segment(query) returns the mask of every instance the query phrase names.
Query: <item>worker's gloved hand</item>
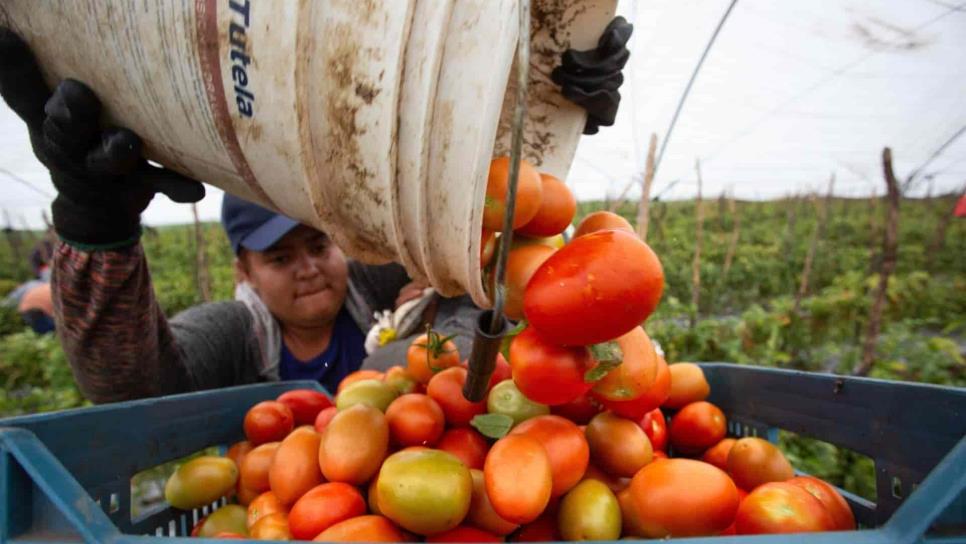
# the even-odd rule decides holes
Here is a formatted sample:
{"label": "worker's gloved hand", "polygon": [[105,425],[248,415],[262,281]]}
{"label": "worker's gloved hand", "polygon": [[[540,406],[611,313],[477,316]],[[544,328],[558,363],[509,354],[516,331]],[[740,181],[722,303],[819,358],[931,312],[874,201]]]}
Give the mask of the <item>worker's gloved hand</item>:
{"label": "worker's gloved hand", "polygon": [[162,192],[177,202],[196,202],[204,196],[204,188],[201,183],[168,170],[151,166],[142,156],[142,141],[132,131],[122,128],[102,129],[100,125],[101,103],[94,93],[82,83],[71,79],[64,80],[51,93],[44,82],[29,47],[13,32],[0,27],[0,93],[5,101],[27,124],[34,153],[48,169],[58,194],[52,205],[54,227],[63,240],[79,247],[90,249],[112,249],[134,244],[140,233],[140,215],[157,192]]}
{"label": "worker's gloved hand", "polygon": [[597,134],[599,126],[613,126],[621,96],[617,90],[623,82],[622,70],[631,54],[626,45],[633,31],[633,26],[622,17],[618,16],[608,24],[598,42],[598,46],[594,49],[583,51],[569,49],[563,53],[561,64],[552,71],[551,78],[556,84],[560,85],[563,96],[584,108],[588,114],[583,134]]}

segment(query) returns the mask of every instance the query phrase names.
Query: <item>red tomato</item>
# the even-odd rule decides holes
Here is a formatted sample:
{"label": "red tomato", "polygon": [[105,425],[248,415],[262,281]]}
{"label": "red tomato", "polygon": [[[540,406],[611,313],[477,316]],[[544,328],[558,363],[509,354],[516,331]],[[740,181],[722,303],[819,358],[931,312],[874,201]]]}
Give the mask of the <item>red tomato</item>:
{"label": "red tomato", "polygon": [[284,392],[276,400],[289,407],[293,414],[295,422],[295,426],[308,425],[313,425],[319,412],[324,409],[333,406],[332,401],[324,394],[318,391],[309,389],[301,389]]}
{"label": "red tomato", "polygon": [[[734,521],[730,526],[719,534],[719,536],[723,536],[736,535],[736,527]],[[741,503],[749,493],[740,488],[737,488],[739,496],[739,509]]]}
{"label": "red tomato", "polygon": [[856,526],[854,515],[846,500],[833,486],[822,480],[811,476],[801,476],[790,479],[787,483],[801,487],[810,493],[823,504],[831,516],[836,530],[854,530]]}
{"label": "red tomato", "polygon": [[552,498],[561,496],[577,484],[583,477],[588,465],[590,452],[587,440],[583,432],[572,422],[559,416],[543,415],[526,420],[512,429],[511,435],[522,434],[532,437],[543,445],[550,461],[552,474]]}
{"label": "red tomato", "polygon": [[640,425],[649,439],[654,450],[666,450],[667,438],[668,433],[666,420],[664,415],[660,408],[656,408],[646,414],[640,421]]}
{"label": "red tomato", "polygon": [[549,174],[541,173],[542,189],[542,196],[541,203],[536,215],[527,223],[516,231],[523,235],[543,237],[552,236],[562,232],[572,223],[576,209],[576,201],[574,196],[567,186],[559,179]]}
{"label": "red tomato", "polygon": [[289,513],[289,528],[294,539],[303,540],[310,540],[329,527],[337,523],[366,513],[366,504],[359,491],[354,487],[348,484],[339,482],[331,482],[316,486],[303,495],[292,507]]}
{"label": "red tomato", "polygon": [[555,513],[547,511],[531,523],[522,526],[518,532],[513,535],[510,540],[516,542],[550,542],[563,540],[559,534],[558,521]]}
{"label": "red tomato", "polygon": [[600,412],[600,407],[592,401],[589,394],[584,394],[573,401],[559,405],[551,406],[551,413],[564,417],[580,425],[586,425],[596,414]]}
{"label": "red tomato", "polygon": [[280,441],[294,428],[294,417],[290,408],[285,404],[275,401],[263,401],[252,407],[246,414],[243,425],[245,434],[249,442],[254,446],[269,442]]}
{"label": "red tomato", "polygon": [[554,344],[576,346],[594,344],[614,339],[625,334],[643,323],[653,311],[660,299],[664,283],[664,276],[660,261],[648,245],[631,233],[617,230],[596,232],[576,238],[548,258],[532,277],[524,294],[524,312],[529,322],[545,339]]}
{"label": "red tomato", "polygon": [[[556,249],[542,244],[531,244],[510,249],[507,260],[505,282],[506,287],[504,313],[507,317],[513,320],[520,320],[523,316],[523,306],[526,287],[536,271],[551,255],[555,253]],[[487,281],[488,286],[492,286],[492,275]]]}
{"label": "red tomato", "polygon": [[736,534],[764,534],[833,531],[836,523],[821,501],[807,491],[802,487],[785,482],[770,482],[757,487],[742,501],[735,519]]}
{"label": "red tomato", "polygon": [[658,364],[654,384],[645,394],[635,399],[627,401],[618,401],[608,400],[591,391],[591,396],[605,408],[610,410],[616,414],[629,419],[640,420],[647,413],[660,406],[667,397],[670,389],[670,373],[667,365],[663,358],[658,357],[657,364]]}
{"label": "red tomato", "polygon": [[434,375],[427,386],[427,395],[438,403],[443,412],[447,424],[451,426],[467,426],[475,416],[486,412],[486,401],[471,402],[464,397],[462,392],[467,376],[467,370],[462,367],[453,367],[442,371]]}
{"label": "red tomato", "polygon": [[482,470],[484,466],[486,455],[489,449],[489,445],[485,438],[477,431],[468,427],[459,427],[446,430],[436,445],[437,449],[451,453],[460,459],[468,468]]}
{"label": "red tomato", "polygon": [[701,401],[686,405],[672,417],[669,433],[670,442],[676,451],[685,454],[697,454],[718,443],[726,436],[726,419],[723,412],[716,406],[706,401]]}
{"label": "red tomato", "polygon": [[461,542],[503,542],[504,538],[491,533],[474,527],[464,525],[460,525],[450,530],[430,536],[426,537],[425,542],[434,543]]}
{"label": "red tomato", "polygon": [[338,411],[336,407],[332,406],[321,410],[317,416],[314,423],[314,427],[319,434],[323,433],[328,424],[334,417]]}
{"label": "red tomato", "polygon": [[445,424],[444,413],[435,400],[423,394],[411,393],[396,398],[389,406],[386,411],[386,419],[389,426],[391,438],[398,444],[404,446],[432,446],[438,441],[443,432]]}
{"label": "red tomato", "polygon": [[509,353],[514,382],[519,390],[532,401],[548,405],[564,404],[572,401],[584,394],[593,386],[592,382],[585,381],[585,373],[594,366],[595,362],[588,349],[584,346],[567,348],[552,344],[542,337],[531,327],[527,327],[511,341]]}

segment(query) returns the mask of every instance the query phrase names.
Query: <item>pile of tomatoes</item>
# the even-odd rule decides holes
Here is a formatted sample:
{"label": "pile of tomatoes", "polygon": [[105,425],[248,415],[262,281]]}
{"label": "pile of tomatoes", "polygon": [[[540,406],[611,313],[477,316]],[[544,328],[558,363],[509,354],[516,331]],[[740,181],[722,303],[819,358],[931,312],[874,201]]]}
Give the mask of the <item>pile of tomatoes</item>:
{"label": "pile of tomatoes", "polygon": [[[711,390],[700,366],[689,363],[667,364],[641,325],[660,301],[664,278],[659,259],[622,218],[605,211],[585,217],[570,242],[521,239],[508,256],[507,315],[520,322],[506,340],[483,402],[470,402],[462,394],[468,371],[451,339],[431,330],[410,344],[405,365],[383,372],[362,369],[344,378],[333,401],[315,390],[295,390],[251,407],[244,420],[245,441],[233,445],[225,458],[201,457],[183,464],[167,483],[165,496],[174,507],[190,510],[231,494],[237,503],[222,507],[198,523],[193,534],[210,537],[287,540],[457,542],[603,540],[844,530],[855,529],[853,513],[835,488],[816,478],[796,476],[779,448],[758,437],[728,438],[726,415],[707,399]],[[572,221],[575,205],[565,185],[522,164],[519,200],[513,222],[516,232],[539,237],[556,236]],[[484,243],[502,223],[507,164],[506,158],[493,161],[484,215]]]}
{"label": "pile of tomatoes", "polygon": [[182,465],[166,485],[166,497],[173,506],[188,509],[202,506],[228,494],[238,503],[222,507],[198,523],[192,535],[267,540],[481,542],[504,541],[611,540],[623,537],[651,538],[855,529],[855,522],[848,504],[832,486],[814,477],[796,476],[780,449],[760,438],[726,438],[726,416],[707,399],[709,386],[700,367],[687,362],[669,365],[656,355],[656,375],[645,400],[611,404],[594,388],[569,402],[550,406],[528,399],[513,382],[515,369],[500,356],[486,402],[470,403],[461,394],[467,371],[452,346],[441,362],[425,357],[425,339],[413,343],[407,367],[395,367],[384,373],[364,369],[345,378],[334,401],[314,390],[295,390],[251,407],[244,420],[245,441],[232,445],[226,457],[200,457]]}

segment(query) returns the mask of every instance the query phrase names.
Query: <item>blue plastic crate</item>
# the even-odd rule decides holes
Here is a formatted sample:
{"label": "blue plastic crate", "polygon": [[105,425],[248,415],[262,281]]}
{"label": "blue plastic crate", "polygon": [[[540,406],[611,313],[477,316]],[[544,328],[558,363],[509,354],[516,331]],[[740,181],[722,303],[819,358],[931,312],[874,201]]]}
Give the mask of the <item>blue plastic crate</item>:
{"label": "blue plastic crate", "polygon": [[[860,543],[966,542],[966,390],[725,364],[703,364],[711,386],[711,399],[728,414],[730,435],[740,436],[754,434],[775,440],[779,428],[839,445],[871,457],[876,466],[877,499],[874,503],[846,494],[861,525],[874,528],[856,532],[682,539],[686,543]],[[242,439],[242,420],[249,406],[295,388],[321,388],[313,382],[286,382],[239,387],[0,420],[0,542],[60,542],[123,543],[173,542],[198,543],[208,540],[183,538],[197,519],[218,503],[202,511],[186,512],[162,507],[132,520],[130,509],[130,478],[138,472],[211,446],[224,446]]]}

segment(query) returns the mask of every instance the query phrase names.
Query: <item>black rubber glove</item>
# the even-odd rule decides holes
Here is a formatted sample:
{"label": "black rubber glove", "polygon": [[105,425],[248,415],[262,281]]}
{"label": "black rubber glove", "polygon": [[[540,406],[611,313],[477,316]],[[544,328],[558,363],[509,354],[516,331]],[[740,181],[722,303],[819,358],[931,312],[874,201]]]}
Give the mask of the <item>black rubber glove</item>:
{"label": "black rubber glove", "polygon": [[608,24],[598,42],[598,46],[594,49],[583,51],[568,49],[562,56],[561,65],[552,70],[551,79],[560,86],[563,96],[584,108],[589,113],[583,134],[597,134],[599,126],[613,126],[621,97],[618,90],[623,82],[622,70],[630,55],[626,45],[633,31],[633,26],[622,17],[618,16]]}
{"label": "black rubber glove", "polygon": [[110,249],[128,246],[136,242],[140,234],[140,215],[157,192],[162,192],[176,202],[195,202],[203,198],[205,191],[201,183],[168,170],[152,166],[142,157],[142,141],[132,131],[122,128],[102,129],[100,125],[101,103],[94,93],[82,83],[71,79],[63,80],[51,94],[29,48],[17,35],[5,28],[0,28],[0,93],[6,102],[27,124],[34,153],[48,169],[58,194],[52,205],[54,227],[64,241],[84,249]]}

